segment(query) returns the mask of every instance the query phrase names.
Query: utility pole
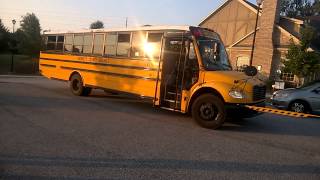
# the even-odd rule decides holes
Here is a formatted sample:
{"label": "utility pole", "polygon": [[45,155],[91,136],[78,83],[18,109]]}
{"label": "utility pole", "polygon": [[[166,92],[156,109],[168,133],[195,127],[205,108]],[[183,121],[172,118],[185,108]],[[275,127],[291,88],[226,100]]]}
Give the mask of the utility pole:
{"label": "utility pole", "polygon": [[[14,48],[16,48],[12,46],[14,46],[12,43],[11,52],[11,65],[10,68],[11,66],[10,71],[12,74],[14,71]],[[12,20],[13,28],[13,37],[15,32],[15,28],[16,20],[15,19]]]}
{"label": "utility pole", "polygon": [[257,9],[257,13],[255,26],[254,33],[252,48],[251,52],[250,65],[251,67],[253,64],[253,59],[255,47],[256,38],[257,30],[259,15],[260,11],[260,7],[263,1],[264,0],[257,0],[257,5],[258,5]]}
{"label": "utility pole", "polygon": [[126,25],[125,23],[126,26],[126,30],[128,27],[128,17],[126,17]]}

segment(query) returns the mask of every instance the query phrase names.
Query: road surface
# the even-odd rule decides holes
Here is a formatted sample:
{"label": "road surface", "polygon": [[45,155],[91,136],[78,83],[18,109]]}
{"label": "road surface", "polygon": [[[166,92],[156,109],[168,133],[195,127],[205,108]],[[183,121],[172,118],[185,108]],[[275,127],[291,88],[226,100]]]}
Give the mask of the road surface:
{"label": "road surface", "polygon": [[53,81],[40,77],[21,77],[1,76],[0,81],[0,179],[73,179],[77,180],[88,179],[235,179],[295,179],[320,180],[320,119],[298,119],[267,114],[254,118],[229,122],[220,130],[216,131],[201,128],[188,116],[155,108],[145,102],[123,96],[107,95],[102,91],[97,90],[89,97],[76,97],[71,94],[66,83],[57,81]]}

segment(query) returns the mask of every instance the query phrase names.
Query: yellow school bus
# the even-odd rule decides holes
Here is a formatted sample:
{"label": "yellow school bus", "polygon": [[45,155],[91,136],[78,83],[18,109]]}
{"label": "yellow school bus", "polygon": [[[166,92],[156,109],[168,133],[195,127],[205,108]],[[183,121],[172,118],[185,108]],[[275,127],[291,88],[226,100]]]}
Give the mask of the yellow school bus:
{"label": "yellow school bus", "polygon": [[46,49],[40,53],[40,71],[43,76],[52,79],[68,81],[73,94],[81,96],[88,96],[92,89],[103,89],[107,91],[130,94],[150,99],[154,106],[183,113],[190,113],[201,126],[214,129],[219,128],[225,122],[229,107],[243,111],[244,105],[261,103],[265,101],[265,95],[266,87],[259,79],[241,72],[232,71],[225,48],[218,34],[208,29],[190,26],[147,26],[135,28],[91,30],[68,32],[49,32],[44,35]]}

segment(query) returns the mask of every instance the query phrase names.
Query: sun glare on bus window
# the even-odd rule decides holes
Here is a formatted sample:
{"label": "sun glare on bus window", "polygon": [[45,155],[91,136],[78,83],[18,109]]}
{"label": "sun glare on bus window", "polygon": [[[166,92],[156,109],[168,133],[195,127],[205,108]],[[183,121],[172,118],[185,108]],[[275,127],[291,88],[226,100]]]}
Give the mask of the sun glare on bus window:
{"label": "sun glare on bus window", "polygon": [[155,47],[156,48],[154,44],[152,43],[145,42],[144,47],[145,54],[150,58],[153,59],[155,51]]}

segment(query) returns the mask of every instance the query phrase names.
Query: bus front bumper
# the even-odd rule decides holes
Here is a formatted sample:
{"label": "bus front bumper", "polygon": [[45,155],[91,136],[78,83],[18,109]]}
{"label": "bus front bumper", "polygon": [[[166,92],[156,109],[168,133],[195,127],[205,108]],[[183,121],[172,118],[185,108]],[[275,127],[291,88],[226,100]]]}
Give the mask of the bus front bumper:
{"label": "bus front bumper", "polygon": [[250,118],[255,117],[262,114],[263,113],[253,110],[249,109],[245,106],[247,105],[260,107],[264,107],[266,106],[266,102],[264,101],[261,102],[248,104],[227,104],[226,106],[227,116],[243,118]]}

